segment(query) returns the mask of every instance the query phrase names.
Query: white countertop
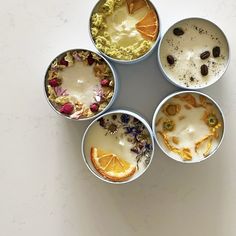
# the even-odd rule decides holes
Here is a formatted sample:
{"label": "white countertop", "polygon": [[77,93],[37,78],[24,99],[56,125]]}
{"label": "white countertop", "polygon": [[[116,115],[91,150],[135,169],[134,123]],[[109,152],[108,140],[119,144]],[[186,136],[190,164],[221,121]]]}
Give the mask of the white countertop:
{"label": "white countertop", "polygon": [[[176,21],[186,17],[196,16],[208,18],[220,26],[228,37],[231,48],[231,63],[223,79],[203,91],[214,98],[222,106],[226,119],[226,134],[223,144],[213,158],[199,164],[191,165],[182,165],[166,157],[157,146],[153,162],[145,174],[139,179],[127,185],[117,186],[104,183],[93,176],[85,165],[82,159],[80,146],[82,135],[89,122],[74,122],[59,117],[48,105],[44,96],[43,87],[44,73],[51,60],[62,51],[72,48],[89,48],[95,50],[88,33],[88,21],[91,9],[97,0],[82,1],[56,0],[45,1],[23,0],[2,1],[0,12],[0,69],[1,73],[0,142],[0,236],[7,236],[119,236],[147,235],[174,236],[236,236],[236,144],[236,77],[236,33],[235,29],[236,19],[236,1],[205,0],[191,1],[183,0],[175,1],[153,0],[160,14],[163,32]],[[177,89],[164,79],[158,70],[155,52],[150,58],[135,65],[115,65],[119,73],[121,84],[120,94],[113,108],[129,107],[145,115],[150,123],[155,108],[164,97]]]}

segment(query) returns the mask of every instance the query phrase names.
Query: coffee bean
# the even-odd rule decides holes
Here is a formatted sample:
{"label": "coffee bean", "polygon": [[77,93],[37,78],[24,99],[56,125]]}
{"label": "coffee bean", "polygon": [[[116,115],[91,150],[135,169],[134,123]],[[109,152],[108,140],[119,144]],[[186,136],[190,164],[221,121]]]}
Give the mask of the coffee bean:
{"label": "coffee bean", "polygon": [[204,76],[208,75],[208,69],[207,65],[203,64],[201,67],[201,74]]}
{"label": "coffee bean", "polygon": [[208,51],[206,51],[200,54],[200,58],[203,60],[208,58],[210,56],[210,52]]}
{"label": "coffee bean", "polygon": [[219,57],[220,55],[220,48],[221,47],[217,46],[213,48],[212,53],[213,51],[213,56],[215,57]]}
{"label": "coffee bean", "polygon": [[173,65],[175,62],[175,60],[173,56],[172,55],[168,55],[167,58],[167,63],[168,61],[169,65]]}
{"label": "coffee bean", "polygon": [[184,33],[183,29],[179,28],[175,28],[173,31],[174,35],[179,36],[183,35]]}

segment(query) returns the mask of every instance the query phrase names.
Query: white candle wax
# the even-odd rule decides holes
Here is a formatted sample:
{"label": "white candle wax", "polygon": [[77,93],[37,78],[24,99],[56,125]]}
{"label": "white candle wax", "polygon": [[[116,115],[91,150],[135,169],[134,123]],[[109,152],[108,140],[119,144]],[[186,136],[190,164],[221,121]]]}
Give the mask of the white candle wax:
{"label": "white candle wax", "polygon": [[[209,21],[197,18],[189,18],[181,21],[172,26],[164,36],[160,44],[159,61],[166,76],[177,85],[186,88],[201,88],[212,84],[218,80],[224,73],[227,67],[229,56],[229,50],[227,40],[221,30],[215,25]],[[220,47],[220,53],[219,57],[214,57],[212,51],[215,46]],[[208,75],[201,75],[201,65],[206,65],[208,69]],[[177,28],[183,29],[184,34],[177,36],[173,31]],[[210,52],[210,56],[205,59],[201,59],[200,55],[206,51]],[[175,62],[171,65],[167,60],[168,55],[173,56]]]}

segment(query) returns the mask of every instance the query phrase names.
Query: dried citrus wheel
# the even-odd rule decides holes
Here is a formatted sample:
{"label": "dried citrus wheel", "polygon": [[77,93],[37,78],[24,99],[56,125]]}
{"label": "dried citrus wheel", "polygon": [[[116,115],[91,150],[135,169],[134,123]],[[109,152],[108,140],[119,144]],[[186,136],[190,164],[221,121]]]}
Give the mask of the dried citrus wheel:
{"label": "dried citrus wheel", "polygon": [[108,179],[113,181],[118,182],[126,180],[134,174],[136,170],[136,166],[133,165],[129,163],[123,159],[112,153],[109,153],[97,148],[93,147],[92,146],[90,156],[91,154],[91,160],[96,170],[103,176]]}
{"label": "dried citrus wheel", "polygon": [[132,14],[136,11],[146,6],[148,6],[147,2],[145,1],[147,0],[126,0],[128,8],[129,13]]}
{"label": "dried citrus wheel", "polygon": [[147,14],[144,17],[144,18],[139,21],[136,25],[136,27],[137,31],[141,33],[143,37],[153,41],[156,39],[158,30],[158,21],[156,13],[154,10],[149,10]]}

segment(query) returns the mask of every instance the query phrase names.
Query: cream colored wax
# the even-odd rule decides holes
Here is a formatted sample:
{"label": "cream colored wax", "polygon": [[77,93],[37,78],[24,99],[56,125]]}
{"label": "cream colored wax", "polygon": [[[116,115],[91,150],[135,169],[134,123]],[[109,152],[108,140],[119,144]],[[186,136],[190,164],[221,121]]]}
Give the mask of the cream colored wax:
{"label": "cream colored wax", "polygon": [[[175,83],[183,87],[196,88],[204,87],[213,83],[219,79],[225,71],[228,61],[228,46],[227,41],[223,33],[213,24],[211,22],[200,19],[186,19],[176,24],[168,30],[163,39],[160,46],[160,61],[163,69],[167,76]],[[202,76],[200,67],[204,64],[208,65],[209,71],[208,76]],[[212,54],[212,50],[215,46],[219,46],[221,50],[220,56],[215,58]],[[173,35],[173,28],[183,28],[184,34],[180,36]],[[200,54],[208,50],[211,53],[209,58],[204,60],[200,59]],[[175,59],[174,65],[169,65],[167,61],[167,55],[172,55]]]}

